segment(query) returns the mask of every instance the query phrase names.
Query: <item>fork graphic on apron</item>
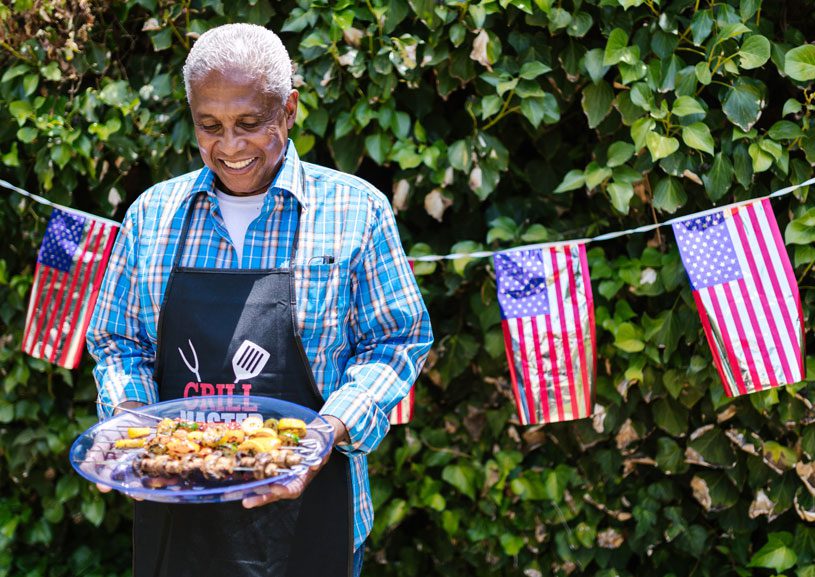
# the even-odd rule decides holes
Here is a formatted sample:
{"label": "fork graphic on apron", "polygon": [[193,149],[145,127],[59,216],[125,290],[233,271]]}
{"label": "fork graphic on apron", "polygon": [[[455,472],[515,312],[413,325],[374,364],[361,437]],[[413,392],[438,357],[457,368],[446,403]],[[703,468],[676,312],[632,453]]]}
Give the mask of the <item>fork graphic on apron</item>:
{"label": "fork graphic on apron", "polygon": [[193,374],[196,378],[196,382],[202,382],[199,372],[199,363],[196,351],[190,339],[188,341],[192,353],[192,357],[194,361],[194,366],[189,362],[182,351],[181,347],[178,347],[178,351],[184,363],[187,367]]}

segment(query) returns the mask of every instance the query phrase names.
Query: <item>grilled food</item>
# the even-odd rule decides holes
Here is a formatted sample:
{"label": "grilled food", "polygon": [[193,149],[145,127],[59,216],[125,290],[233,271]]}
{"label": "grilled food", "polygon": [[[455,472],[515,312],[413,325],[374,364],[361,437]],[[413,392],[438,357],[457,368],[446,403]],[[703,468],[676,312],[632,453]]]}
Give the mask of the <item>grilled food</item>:
{"label": "grilled food", "polygon": [[144,428],[128,428],[128,437],[115,441],[115,447],[122,449],[144,449],[133,462],[133,469],[140,477],[172,479],[200,478],[218,481],[249,478],[262,479],[272,477],[301,463],[302,457],[292,449],[306,433],[306,424],[300,419],[262,420],[251,415],[241,423],[217,424],[165,419],[158,423],[155,430]]}

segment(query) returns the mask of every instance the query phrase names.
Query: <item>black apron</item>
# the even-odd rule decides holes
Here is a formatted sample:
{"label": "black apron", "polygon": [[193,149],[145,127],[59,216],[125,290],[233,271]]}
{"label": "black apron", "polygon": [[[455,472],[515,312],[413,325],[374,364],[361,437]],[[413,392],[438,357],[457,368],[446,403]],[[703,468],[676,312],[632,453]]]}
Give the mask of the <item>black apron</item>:
{"label": "black apron", "polygon": [[[294,268],[299,230],[295,233],[289,268],[256,270],[179,267],[197,194],[190,201],[159,316],[156,377],[160,400],[231,393],[235,401],[228,412],[201,412],[196,418],[240,420],[253,411],[241,400],[245,394],[271,396],[318,410],[325,404],[318,390],[297,329]],[[261,577],[350,577],[352,569],[353,506],[348,458],[335,450],[327,463],[308,486],[300,499],[275,503],[252,509],[243,508],[240,501],[214,504],[167,504],[144,501],[135,503],[133,538],[133,577]],[[261,360],[254,366],[244,358],[240,365],[261,373],[244,381],[233,367],[233,356],[247,340],[253,344],[249,351]],[[270,353],[262,369],[264,355],[258,349]]]}

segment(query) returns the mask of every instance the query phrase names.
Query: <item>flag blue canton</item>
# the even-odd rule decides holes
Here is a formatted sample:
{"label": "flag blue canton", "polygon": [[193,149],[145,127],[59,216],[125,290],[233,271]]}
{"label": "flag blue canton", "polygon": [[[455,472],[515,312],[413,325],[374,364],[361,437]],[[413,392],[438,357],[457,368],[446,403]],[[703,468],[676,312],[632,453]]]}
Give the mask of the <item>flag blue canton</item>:
{"label": "flag blue canton", "polygon": [[546,280],[546,269],[544,263],[544,252],[538,249],[524,251],[513,251],[496,255],[494,260],[496,271],[498,300],[501,306],[502,318],[516,318],[549,314],[549,307]]}
{"label": "flag blue canton", "polygon": [[743,278],[742,272],[724,216],[723,211],[684,221],[673,225],[682,258],[689,276],[693,289],[697,290]]}
{"label": "flag blue canton", "polygon": [[73,264],[74,256],[79,248],[79,244],[85,227],[85,218],[55,209],[49,221],[38,256],[38,263],[66,272],[70,270]]}

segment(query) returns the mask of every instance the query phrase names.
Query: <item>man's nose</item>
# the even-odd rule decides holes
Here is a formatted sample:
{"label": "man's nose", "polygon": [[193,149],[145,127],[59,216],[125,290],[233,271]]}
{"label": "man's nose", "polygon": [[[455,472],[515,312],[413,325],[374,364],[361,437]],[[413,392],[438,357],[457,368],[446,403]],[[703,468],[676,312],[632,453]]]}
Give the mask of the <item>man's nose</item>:
{"label": "man's nose", "polygon": [[242,136],[236,133],[235,129],[228,128],[224,130],[222,140],[221,138],[220,149],[221,153],[226,156],[231,156],[242,151],[245,146],[245,142]]}

